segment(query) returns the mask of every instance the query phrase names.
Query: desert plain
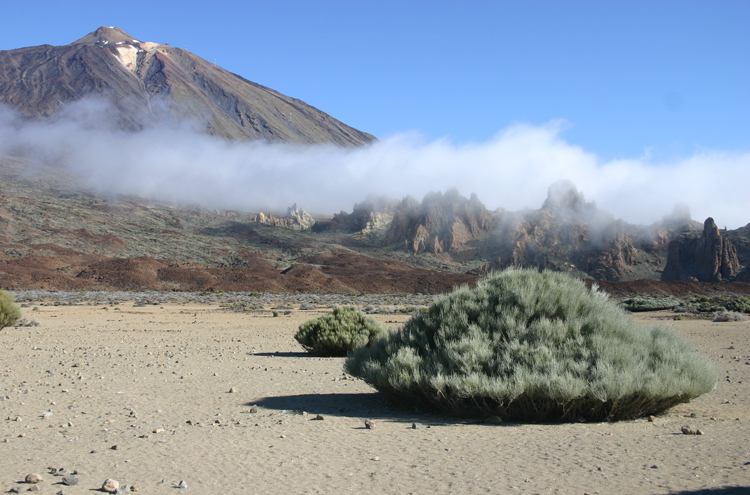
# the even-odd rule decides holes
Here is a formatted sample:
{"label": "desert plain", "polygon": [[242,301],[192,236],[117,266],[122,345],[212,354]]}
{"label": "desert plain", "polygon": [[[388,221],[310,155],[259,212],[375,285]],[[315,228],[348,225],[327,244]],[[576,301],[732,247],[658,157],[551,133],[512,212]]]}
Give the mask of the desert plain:
{"label": "desert plain", "polygon": [[[43,477],[36,493],[76,495],[99,490],[106,478],[117,480],[122,488],[150,494],[186,493],[215,494],[397,493],[401,494],[474,493],[645,494],[750,493],[750,322],[674,321],[669,311],[633,315],[643,323],[668,323],[715,363],[719,376],[718,389],[655,418],[611,423],[536,424],[524,423],[490,424],[399,407],[385,402],[373,388],[343,372],[343,358],[323,358],[307,354],[293,338],[299,324],[328,310],[264,310],[236,312],[212,304],[174,303],[135,306],[132,301],[109,305],[42,305],[24,308],[24,317],[34,317],[39,326],[5,328],[0,333],[0,491],[27,490],[33,485],[22,483],[27,474],[38,473]],[[67,486],[49,468],[80,472],[78,485]],[[410,317],[404,314],[375,315],[395,330]],[[702,435],[683,435],[681,426],[701,429]],[[374,429],[365,428],[365,419],[374,422]]]}

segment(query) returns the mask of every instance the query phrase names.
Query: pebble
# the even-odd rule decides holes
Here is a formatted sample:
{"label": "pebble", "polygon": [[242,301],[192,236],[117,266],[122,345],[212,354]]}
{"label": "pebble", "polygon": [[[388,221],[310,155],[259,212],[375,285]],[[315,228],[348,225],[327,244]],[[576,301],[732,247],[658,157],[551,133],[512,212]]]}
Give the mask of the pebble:
{"label": "pebble", "polygon": [[62,483],[65,485],[70,486],[77,485],[79,481],[79,479],[78,475],[67,475],[62,478]]}
{"label": "pebble", "polygon": [[35,492],[40,490],[39,486],[37,485],[31,485],[33,486],[29,487],[27,491]]}
{"label": "pebble", "polygon": [[103,491],[109,493],[116,493],[119,488],[119,482],[115,480],[111,479],[106,479],[103,483],[101,489]]}
{"label": "pebble", "polygon": [[656,416],[650,415],[648,418],[648,422],[654,422],[656,418],[654,417]]}
{"label": "pebble", "polygon": [[413,423],[412,425],[412,429],[420,429],[424,428],[424,425],[420,423]]}
{"label": "pebble", "polygon": [[318,415],[312,420],[323,420],[325,419],[322,415]]}
{"label": "pebble", "polygon": [[187,487],[187,483],[183,480],[182,480],[178,483],[173,483],[173,486],[180,489],[186,489]]}
{"label": "pebble", "polygon": [[373,421],[369,420],[365,420],[364,422],[366,430],[367,429],[373,429],[375,428],[375,424]]}
{"label": "pebble", "polygon": [[25,478],[25,483],[30,484],[34,484],[39,483],[43,480],[41,476],[40,475],[35,473],[30,473],[32,474],[28,474]]}
{"label": "pebble", "polygon": [[235,387],[232,387],[229,389],[229,393],[236,393],[237,391]]}
{"label": "pebble", "polygon": [[120,446],[118,445],[113,445],[111,448],[111,450],[120,450]]}
{"label": "pebble", "polygon": [[703,432],[699,429],[697,428],[693,428],[689,426],[684,426],[681,428],[681,432],[686,435],[703,435]]}

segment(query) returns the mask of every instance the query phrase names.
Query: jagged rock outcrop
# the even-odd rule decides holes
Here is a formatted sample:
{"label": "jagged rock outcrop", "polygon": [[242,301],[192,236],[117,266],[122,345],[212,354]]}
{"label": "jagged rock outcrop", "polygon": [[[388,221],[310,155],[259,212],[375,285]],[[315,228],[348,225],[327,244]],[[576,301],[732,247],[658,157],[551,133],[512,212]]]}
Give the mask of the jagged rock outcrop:
{"label": "jagged rock outcrop", "polygon": [[[90,103],[85,108],[96,116],[97,127],[104,123],[119,129],[140,130],[164,121],[187,120],[198,123],[203,132],[229,139],[301,143],[332,143],[342,146],[362,145],[375,141],[373,136],[348,126],[304,102],[247,80],[185,50],[165,44],[140,41],[117,27],[102,27],[84,37],[63,47],[47,45],[0,51],[0,102],[13,108],[25,119],[49,119],[58,117],[63,107],[85,99]],[[90,107],[105,100],[110,107]]]}
{"label": "jagged rock outcrop", "polygon": [[380,233],[385,234],[390,227],[398,202],[382,197],[369,197],[364,202],[355,204],[351,214],[343,211],[333,215],[333,218],[327,226],[327,230],[353,233],[357,233],[363,235],[372,235]]}
{"label": "jagged rock outcrop", "polygon": [[311,229],[315,223],[315,219],[308,213],[298,207],[297,203],[287,209],[287,215],[284,217],[276,217],[270,214],[267,215],[261,212],[251,218],[254,222],[301,231]]}
{"label": "jagged rock outcrop", "polygon": [[683,281],[694,280],[708,282],[718,282],[732,277],[738,270],[740,265],[737,256],[737,248],[727,239],[723,238],[713,219],[709,217],[704,223],[704,228],[701,236],[686,235],[669,243],[669,247],[667,263],[661,278],[664,281]]}
{"label": "jagged rock outcrop", "polygon": [[407,251],[416,253],[425,251],[434,254],[445,252],[454,252],[476,237],[482,232],[491,230],[493,226],[491,215],[474,193],[469,199],[460,195],[456,189],[450,189],[444,194],[440,192],[427,194],[421,203],[410,197],[405,198],[396,208],[390,227],[382,246],[402,246]]}

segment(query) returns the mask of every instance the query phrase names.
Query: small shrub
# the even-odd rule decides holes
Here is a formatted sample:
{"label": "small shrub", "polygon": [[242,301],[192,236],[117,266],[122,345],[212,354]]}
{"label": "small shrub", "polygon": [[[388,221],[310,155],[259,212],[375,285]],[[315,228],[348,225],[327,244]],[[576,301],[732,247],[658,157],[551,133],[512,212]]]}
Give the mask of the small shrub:
{"label": "small shrub", "polygon": [[4,290],[0,289],[0,329],[10,326],[13,326],[21,317],[21,309],[15,302],[14,296]]}
{"label": "small shrub", "polygon": [[622,301],[621,306],[626,310],[632,312],[658,311],[659,310],[672,309],[680,305],[680,301],[674,298],[667,296],[638,296]]}
{"label": "small shrub", "polygon": [[349,352],[359,347],[371,345],[375,341],[388,335],[387,327],[383,324],[354,307],[350,306],[336,306],[331,313],[307,321],[300,326],[295,338],[307,351],[329,356],[344,356]]}
{"label": "small shrub", "polygon": [[489,275],[473,288],[463,287],[435,300],[427,313],[413,316],[400,331],[351,353],[344,366],[348,373],[362,378],[389,398],[401,404],[472,416],[498,416],[505,420],[558,421],[629,419],[658,413],[714,389],[717,382],[716,373],[709,361],[693,351],[690,345],[664,326],[641,326],[603,293],[589,289],[581,282],[561,273],[512,269]]}
{"label": "small shrub", "polygon": [[747,316],[742,313],[731,311],[722,310],[715,313],[712,320],[714,322],[733,322],[746,321],[748,320]]}

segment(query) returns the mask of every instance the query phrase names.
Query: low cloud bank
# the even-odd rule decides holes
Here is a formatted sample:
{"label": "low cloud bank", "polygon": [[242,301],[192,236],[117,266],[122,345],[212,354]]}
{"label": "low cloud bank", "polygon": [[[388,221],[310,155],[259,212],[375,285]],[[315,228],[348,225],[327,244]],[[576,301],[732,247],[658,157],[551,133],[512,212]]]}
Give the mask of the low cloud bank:
{"label": "low cloud bank", "polygon": [[350,208],[371,194],[385,195],[398,199],[410,195],[420,200],[426,192],[454,187],[467,196],[474,191],[490,210],[499,207],[511,210],[540,208],[552,182],[569,179],[597,206],[628,222],[648,224],[670,213],[676,203],[688,204],[693,218],[701,221],[712,215],[720,227],[738,228],[750,222],[750,196],[744,190],[750,182],[750,153],[705,150],[672,162],[655,162],[646,157],[606,161],[562,139],[563,123],[553,122],[543,126],[512,125],[484,143],[456,144],[444,139],[427,143],[417,134],[397,134],[364,148],[344,149],[331,145],[306,146],[252,142],[229,142],[199,133],[188,126],[160,125],[135,134],[113,130],[110,126],[97,126],[85,118],[64,118],[52,123],[23,123],[9,110],[0,110],[0,154],[26,154],[38,160],[59,163],[80,176],[82,184],[102,194],[128,194],[181,203],[248,211],[283,211],[295,201],[308,211],[329,214]]}

